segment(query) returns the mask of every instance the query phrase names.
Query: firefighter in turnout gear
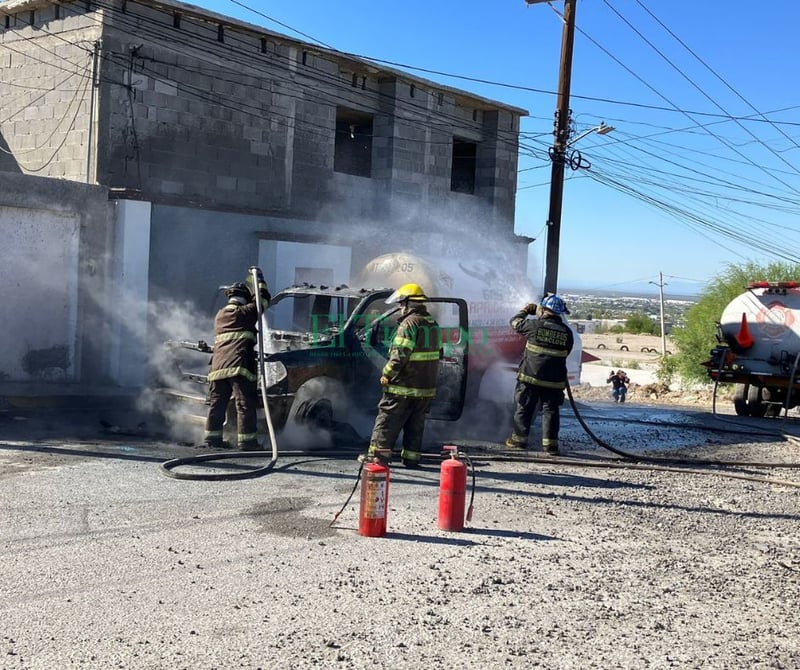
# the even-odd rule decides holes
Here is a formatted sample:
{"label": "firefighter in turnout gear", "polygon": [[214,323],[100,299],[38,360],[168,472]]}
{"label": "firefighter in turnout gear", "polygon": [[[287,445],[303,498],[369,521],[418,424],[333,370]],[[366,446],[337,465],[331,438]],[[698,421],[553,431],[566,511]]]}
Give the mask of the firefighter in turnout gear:
{"label": "firefighter in turnout gear", "polygon": [[558,437],[560,426],[560,407],[564,401],[564,391],[567,381],[567,369],[566,360],[574,345],[574,336],[570,328],[562,321],[561,314],[570,314],[563,300],[558,295],[549,295],[544,297],[540,305],[529,304],[511,318],[510,323],[512,329],[527,338],[524,355],[518,369],[517,382],[514,394],[515,408],[513,419],[513,433],[505,443],[508,448],[526,450],[532,421],[540,404],[542,409],[542,444],[544,452],[550,455],[558,455]]}
{"label": "firefighter in turnout gear", "polygon": [[[227,303],[216,315],[214,323],[214,347],[208,376],[209,384],[208,401],[210,405],[205,428],[205,445],[216,450],[230,446],[223,439],[223,427],[229,402],[233,395],[237,417],[237,433],[238,449],[245,451],[259,450],[257,435],[257,407],[258,403],[257,370],[255,347],[258,316],[252,277],[248,277],[247,282],[234,284],[225,288]],[[271,298],[263,277],[259,271],[257,289],[260,293],[263,307],[268,306]]]}
{"label": "firefighter in turnout gear", "polygon": [[378,413],[371,437],[367,458],[379,459],[378,450],[393,448],[399,433],[403,432],[401,460],[406,467],[418,467],[420,463],[425,420],[436,392],[439,361],[442,355],[440,328],[423,303],[427,298],[422,288],[416,284],[406,284],[401,287],[386,300],[387,304],[399,303],[401,307],[400,318],[380,380],[383,391],[378,407]]}

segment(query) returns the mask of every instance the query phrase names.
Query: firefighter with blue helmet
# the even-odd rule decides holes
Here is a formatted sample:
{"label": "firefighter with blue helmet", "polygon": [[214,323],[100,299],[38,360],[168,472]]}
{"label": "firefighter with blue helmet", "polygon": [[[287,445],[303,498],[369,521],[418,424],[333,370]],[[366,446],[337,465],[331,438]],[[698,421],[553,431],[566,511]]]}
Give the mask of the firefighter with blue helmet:
{"label": "firefighter with blue helmet", "polygon": [[542,407],[542,446],[545,453],[557,456],[559,452],[558,437],[560,426],[560,407],[563,403],[567,379],[567,358],[574,345],[574,336],[571,329],[562,319],[562,315],[569,314],[566,304],[559,295],[551,294],[545,296],[539,305],[530,303],[511,318],[510,323],[512,329],[526,338],[525,352],[519,366],[514,396],[513,434],[505,442],[506,447],[513,449],[527,449],[531,425],[538,407]]}
{"label": "firefighter with blue helmet", "polygon": [[436,393],[439,361],[442,355],[440,326],[429,313],[424,303],[427,299],[424,290],[417,284],[409,283],[400,287],[386,300],[387,304],[399,304],[401,308],[400,317],[380,379],[382,393],[367,455],[368,459],[380,459],[379,450],[392,450],[401,431],[403,432],[401,460],[406,467],[416,467],[420,466],[425,419]]}
{"label": "firefighter with blue helmet", "polygon": [[230,446],[223,440],[223,427],[230,398],[234,398],[237,417],[237,434],[238,448],[244,451],[258,450],[257,431],[257,410],[258,400],[257,377],[257,363],[255,350],[258,315],[254,291],[259,290],[263,307],[268,306],[271,298],[262,274],[258,271],[258,286],[254,288],[252,277],[224,288],[227,301],[226,305],[216,314],[214,324],[214,343],[208,378],[209,383],[208,400],[209,408],[205,428],[205,445],[209,448],[218,449]]}

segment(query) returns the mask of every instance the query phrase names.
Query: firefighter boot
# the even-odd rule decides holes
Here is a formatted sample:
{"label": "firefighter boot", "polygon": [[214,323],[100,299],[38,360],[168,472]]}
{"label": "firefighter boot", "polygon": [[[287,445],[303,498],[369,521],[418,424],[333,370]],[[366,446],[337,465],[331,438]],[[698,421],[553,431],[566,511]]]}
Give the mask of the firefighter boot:
{"label": "firefighter boot", "polygon": [[391,464],[391,451],[389,450],[382,449],[371,443],[367,452],[359,455],[357,459],[359,463],[375,463],[387,466]]}
{"label": "firefighter boot", "polygon": [[505,446],[510,449],[523,450],[528,449],[527,441],[527,437],[522,437],[512,434],[512,436],[505,441]]}

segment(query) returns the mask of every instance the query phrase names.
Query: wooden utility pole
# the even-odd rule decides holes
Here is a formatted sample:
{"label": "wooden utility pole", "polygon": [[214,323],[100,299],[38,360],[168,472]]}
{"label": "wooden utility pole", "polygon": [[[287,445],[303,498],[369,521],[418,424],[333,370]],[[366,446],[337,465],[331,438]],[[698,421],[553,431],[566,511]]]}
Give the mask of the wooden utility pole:
{"label": "wooden utility pole", "polygon": [[575,25],[575,12],[577,0],[564,0],[564,21],[559,76],[557,108],[554,123],[554,140],[550,155],[552,163],[549,210],[547,223],[544,292],[549,293],[557,293],[560,236],[566,153],[569,141],[570,125],[570,96],[572,61]]}

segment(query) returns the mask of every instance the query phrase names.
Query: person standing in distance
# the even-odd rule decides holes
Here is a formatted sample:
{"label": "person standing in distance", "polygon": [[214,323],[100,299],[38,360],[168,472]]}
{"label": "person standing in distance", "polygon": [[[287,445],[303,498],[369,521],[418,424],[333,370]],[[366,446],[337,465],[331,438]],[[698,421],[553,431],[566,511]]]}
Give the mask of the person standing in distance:
{"label": "person standing in distance", "polygon": [[259,449],[257,437],[257,408],[258,404],[257,367],[255,349],[258,314],[255,299],[255,290],[259,290],[263,309],[268,306],[271,298],[262,274],[258,272],[258,286],[254,291],[252,278],[248,276],[247,282],[233,284],[224,288],[228,303],[215,315],[214,328],[214,344],[208,377],[209,384],[208,401],[210,405],[205,426],[205,446],[214,449],[229,447],[223,440],[223,427],[229,401],[234,398],[237,417],[237,436],[238,448],[243,451],[255,451]]}
{"label": "person standing in distance", "polygon": [[544,296],[539,306],[530,303],[511,318],[510,323],[512,329],[527,338],[524,354],[519,366],[514,397],[513,434],[505,442],[506,447],[513,449],[527,449],[531,425],[538,406],[542,406],[542,445],[544,452],[550,455],[559,455],[558,437],[560,428],[560,407],[563,403],[567,379],[567,369],[566,360],[574,345],[574,334],[560,316],[569,313],[565,303],[557,294]]}
{"label": "person standing in distance", "polygon": [[442,355],[440,327],[423,303],[427,298],[422,288],[416,284],[405,284],[386,299],[387,304],[399,303],[401,307],[400,318],[380,380],[382,394],[366,458],[383,460],[377,450],[393,448],[399,433],[403,432],[401,459],[404,466],[412,468],[420,466],[425,419],[436,393],[439,361]]}

